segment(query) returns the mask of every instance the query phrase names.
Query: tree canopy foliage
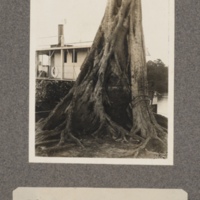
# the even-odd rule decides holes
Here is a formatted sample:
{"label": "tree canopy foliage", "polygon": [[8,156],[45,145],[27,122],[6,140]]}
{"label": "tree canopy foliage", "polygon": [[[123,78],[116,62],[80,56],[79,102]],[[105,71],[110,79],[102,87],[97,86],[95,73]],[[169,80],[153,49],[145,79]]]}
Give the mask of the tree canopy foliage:
{"label": "tree canopy foliage", "polygon": [[163,93],[167,93],[168,91],[168,67],[166,67],[164,63],[159,59],[158,59],[154,61],[148,61],[147,64],[147,75],[149,90],[158,91],[156,92]]}

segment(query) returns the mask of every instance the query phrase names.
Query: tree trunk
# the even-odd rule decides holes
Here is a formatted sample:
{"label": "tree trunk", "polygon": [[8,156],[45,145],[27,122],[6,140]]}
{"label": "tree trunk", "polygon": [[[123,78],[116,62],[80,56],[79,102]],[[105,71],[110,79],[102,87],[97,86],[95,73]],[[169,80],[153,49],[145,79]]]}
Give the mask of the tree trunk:
{"label": "tree trunk", "polygon": [[82,135],[91,135],[100,137],[109,136],[115,140],[129,141],[136,141],[140,144],[134,150],[134,156],[137,157],[139,153],[143,152],[150,153],[148,152],[166,153],[167,148],[166,131],[157,123],[153,114],[149,106],[149,101],[147,89],[147,75],[142,24],[141,0],[108,0],[106,10],[102,21],[90,51],[81,68],[81,72],[78,77],[74,86],[68,94],[55,108],[46,119],[37,124],[36,145],[43,145],[53,141],[58,140],[58,146],[63,145],[69,139],[74,141],[81,146],[83,146],[80,140]]}

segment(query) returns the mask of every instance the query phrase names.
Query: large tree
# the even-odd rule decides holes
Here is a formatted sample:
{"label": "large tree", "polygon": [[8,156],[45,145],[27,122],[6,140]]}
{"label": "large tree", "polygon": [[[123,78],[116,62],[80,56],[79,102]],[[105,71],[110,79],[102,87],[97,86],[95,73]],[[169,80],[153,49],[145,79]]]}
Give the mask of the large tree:
{"label": "large tree", "polygon": [[57,147],[64,145],[67,140],[72,140],[82,147],[84,146],[80,139],[82,135],[91,135],[98,137],[110,136],[114,140],[119,140],[127,142],[132,141],[137,141],[138,145],[133,150],[133,154],[136,158],[141,151],[162,153],[166,153],[167,149],[167,132],[157,122],[153,113],[150,108],[147,87],[147,75],[142,24],[141,0],[108,0],[106,10],[90,51],[81,68],[81,72],[78,77],[73,87],[65,97],[55,108],[48,117],[37,124],[36,143],[37,146],[44,145],[58,140]]}

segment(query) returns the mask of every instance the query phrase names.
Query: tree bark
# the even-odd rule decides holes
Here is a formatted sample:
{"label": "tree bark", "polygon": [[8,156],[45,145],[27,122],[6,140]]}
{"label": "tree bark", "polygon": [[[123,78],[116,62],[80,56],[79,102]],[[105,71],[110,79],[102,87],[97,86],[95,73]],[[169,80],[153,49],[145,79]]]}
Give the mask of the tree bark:
{"label": "tree bark", "polygon": [[108,135],[115,140],[130,141],[138,141],[139,145],[134,150],[134,156],[136,157],[142,152],[148,152],[166,153],[167,149],[167,132],[157,122],[150,108],[147,87],[147,74],[143,33],[142,24],[142,19],[141,0],[108,0],[106,10],[102,21],[95,38],[89,54],[85,60],[81,68],[81,72],[78,77],[74,86],[68,94],[56,107],[47,118],[37,124],[36,145],[46,144],[52,140],[59,139],[58,146],[63,145],[68,139],[72,140],[81,146],[83,146],[80,140],[82,135],[92,135],[100,137]]}

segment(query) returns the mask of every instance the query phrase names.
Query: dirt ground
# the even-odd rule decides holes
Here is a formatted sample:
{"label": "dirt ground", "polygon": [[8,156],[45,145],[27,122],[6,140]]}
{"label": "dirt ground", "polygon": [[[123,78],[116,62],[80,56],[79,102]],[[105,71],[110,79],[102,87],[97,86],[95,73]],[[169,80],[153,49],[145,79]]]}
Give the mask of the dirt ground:
{"label": "dirt ground", "polygon": [[[36,148],[36,156],[49,157],[75,157],[96,158],[133,158],[134,156],[134,150],[137,148],[138,144],[134,141],[125,142],[119,141],[118,142],[107,138],[102,139],[98,138],[90,138],[86,137],[81,140],[81,141],[85,148],[83,148],[72,142],[66,143],[66,145],[58,148],[59,147],[55,148],[53,147],[57,144],[55,143],[54,143],[46,149],[47,148],[43,147]],[[168,156],[161,154],[151,154],[151,157],[147,157],[146,154],[145,149],[143,152],[139,154],[137,158],[162,158],[164,159]]]}

